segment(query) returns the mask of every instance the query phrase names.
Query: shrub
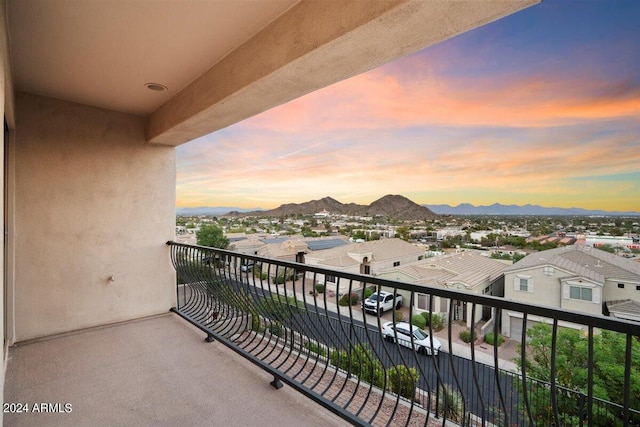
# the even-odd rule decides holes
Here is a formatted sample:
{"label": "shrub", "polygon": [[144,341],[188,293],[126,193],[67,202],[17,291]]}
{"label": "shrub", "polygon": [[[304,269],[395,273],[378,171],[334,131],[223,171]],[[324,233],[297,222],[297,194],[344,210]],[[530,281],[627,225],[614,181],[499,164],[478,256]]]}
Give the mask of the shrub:
{"label": "shrub", "polygon": [[401,311],[395,311],[394,316],[394,320],[396,323],[401,322],[402,322],[405,320],[404,315]]}
{"label": "shrub", "polygon": [[374,290],[370,287],[366,287],[364,291],[364,298],[366,299],[370,297],[374,292]]}
{"label": "shrub", "polygon": [[295,276],[295,272],[293,269],[289,269],[285,268],[284,270],[279,271],[277,275],[274,279],[274,283],[277,284],[283,284],[287,281],[289,280],[293,281]]}
{"label": "shrub", "polygon": [[[484,339],[487,344],[494,345],[494,337],[494,333],[489,333],[485,335]],[[499,346],[503,343],[504,339],[501,334],[497,334],[495,337],[497,337],[497,346]]]}
{"label": "shrub", "polygon": [[276,321],[277,322],[271,322],[269,326],[269,330],[271,334],[281,337],[283,333],[283,327],[281,323]]}
{"label": "shrub", "polygon": [[350,346],[350,351],[332,349],[329,355],[330,363],[360,378],[367,383],[381,387],[384,385],[385,371],[380,361],[374,357],[372,351],[367,348],[365,344],[359,344]]}
{"label": "shrub", "polygon": [[470,343],[471,341],[471,330],[467,328],[459,332],[459,338],[466,343]]}
{"label": "shrub", "polygon": [[309,342],[304,343],[304,347],[309,350],[309,351],[317,354],[321,356],[326,356],[327,354],[327,350],[325,346],[311,341],[307,341]]}
{"label": "shrub", "polygon": [[422,315],[418,314],[414,314],[411,318],[411,323],[419,328],[423,329],[426,325],[426,321],[424,317]]}
{"label": "shrub", "polygon": [[259,316],[255,313],[252,314],[251,326],[251,330],[259,332],[263,332],[264,331],[264,327]]}
{"label": "shrub", "polygon": [[440,406],[441,410],[441,415],[454,422],[460,422],[463,420],[464,416],[463,412],[464,404],[462,396],[459,391],[450,385],[446,384],[438,391],[439,401],[442,402]]}
{"label": "shrub", "polygon": [[409,368],[403,365],[391,366],[387,371],[388,379],[388,385],[391,391],[401,396],[413,400],[415,396],[415,391],[418,381],[418,373],[415,367]]}
{"label": "shrub", "polygon": [[325,285],[323,284],[316,284],[315,287],[316,292],[319,293],[324,293],[325,289]]}
{"label": "shrub", "polygon": [[301,301],[297,300],[295,297],[291,296],[285,298],[283,295],[276,294],[272,294],[270,298],[266,297],[255,304],[256,308],[260,314],[273,320],[277,320],[282,321],[289,318],[294,314],[303,313],[305,312],[305,304]]}
{"label": "shrub", "polygon": [[359,299],[358,295],[356,293],[352,293],[350,294],[344,294],[339,300],[339,305],[344,306],[352,305],[356,305],[358,303]]}
{"label": "shrub", "polygon": [[[431,319],[431,328],[436,331],[438,331],[442,330],[444,326],[443,317],[437,314],[433,313],[432,312]],[[429,312],[422,312],[421,315],[425,318],[426,322],[426,323],[425,327],[430,325],[429,324]]]}

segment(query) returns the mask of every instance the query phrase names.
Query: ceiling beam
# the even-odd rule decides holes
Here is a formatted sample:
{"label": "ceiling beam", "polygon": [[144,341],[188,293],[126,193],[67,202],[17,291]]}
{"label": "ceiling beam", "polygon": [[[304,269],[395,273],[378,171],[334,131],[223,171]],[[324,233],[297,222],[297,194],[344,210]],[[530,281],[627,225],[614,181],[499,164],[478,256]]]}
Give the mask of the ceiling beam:
{"label": "ceiling beam", "polygon": [[303,0],[216,64],[153,113],[148,119],[147,138],[152,143],[176,146],[228,126],[323,87],[374,68],[393,60],[515,12],[538,2],[540,0],[499,0],[487,1],[465,0],[430,0],[311,1]]}

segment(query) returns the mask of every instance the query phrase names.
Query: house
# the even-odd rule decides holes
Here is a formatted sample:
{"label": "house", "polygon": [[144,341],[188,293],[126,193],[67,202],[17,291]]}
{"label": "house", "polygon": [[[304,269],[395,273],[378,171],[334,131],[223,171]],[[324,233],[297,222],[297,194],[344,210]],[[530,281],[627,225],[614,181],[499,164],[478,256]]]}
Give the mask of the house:
{"label": "house", "polygon": [[321,251],[349,244],[346,238],[342,236],[328,237],[307,238],[300,236],[285,236],[276,238],[263,239],[263,244],[256,252],[257,255],[268,258],[271,258],[293,262],[305,263],[305,259],[307,255],[316,251]]}
{"label": "house", "polygon": [[[474,251],[463,251],[429,258],[406,265],[378,272],[378,276],[382,278],[421,285],[427,288],[437,288],[448,289],[484,295],[502,296],[504,291],[504,279],[503,272],[507,265],[498,260],[487,257]],[[472,307],[466,303],[454,300],[451,306],[449,299],[435,296],[433,300],[433,312],[448,318],[450,306],[453,310],[452,319],[465,322],[468,328],[480,321],[492,319],[492,314],[490,308],[477,307],[475,311],[475,319],[472,315]],[[426,294],[418,293],[414,303],[415,312],[427,311],[431,310],[429,298]],[[409,301],[408,295],[404,295],[405,301]]]}
{"label": "house", "polygon": [[232,251],[248,255],[256,255],[259,249],[265,245],[265,241],[271,237],[262,233],[258,234],[230,233],[225,235],[229,240],[229,244],[227,248]]}
{"label": "house", "polygon": [[[606,313],[605,307],[609,307],[609,314],[628,319],[637,318],[640,313],[638,302],[640,301],[640,263],[585,245],[572,245],[531,254],[509,267],[505,269],[505,290],[504,297],[511,300],[562,308],[568,310],[599,315]],[[502,328],[503,334],[517,340],[521,340],[523,324],[523,317],[521,313],[506,310],[502,316]],[[545,319],[535,317],[528,319],[528,327]],[[573,327],[572,324],[565,323],[561,326]]]}
{"label": "house", "polygon": [[[354,243],[305,255],[305,264],[317,266],[350,273],[375,275],[379,272],[392,267],[396,267],[420,260],[424,255],[424,250],[401,239],[393,238],[358,243]],[[328,290],[339,294],[343,294],[349,291],[350,283],[336,283],[335,277],[330,275],[315,275],[308,273],[307,279],[314,279],[321,284],[325,282]],[[360,289],[360,283],[354,287],[351,283],[352,291]]]}
{"label": "house", "polygon": [[640,249],[640,244],[637,239],[633,239],[633,237],[629,236],[620,236],[598,235],[585,235],[585,244],[595,247],[602,246],[611,246],[619,248],[634,249]]}

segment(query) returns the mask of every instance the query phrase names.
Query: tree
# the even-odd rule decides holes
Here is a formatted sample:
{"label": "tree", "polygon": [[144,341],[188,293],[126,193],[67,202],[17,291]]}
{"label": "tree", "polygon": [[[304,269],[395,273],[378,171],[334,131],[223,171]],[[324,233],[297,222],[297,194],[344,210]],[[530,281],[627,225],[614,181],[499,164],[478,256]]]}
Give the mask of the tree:
{"label": "tree", "polygon": [[304,237],[318,237],[318,233],[314,231],[309,227],[307,226],[303,226],[301,229],[301,233],[303,236]]}
{"label": "tree", "polygon": [[228,246],[229,240],[225,237],[222,229],[216,225],[212,224],[203,224],[200,228],[196,233],[197,243],[198,245],[224,249]]}
{"label": "tree", "polygon": [[364,231],[365,230],[357,230],[357,231],[352,233],[351,236],[354,240],[363,239],[361,240],[366,240],[366,236],[367,237]]}
{"label": "tree", "polygon": [[612,246],[609,244],[604,244],[596,246],[596,248],[610,253],[615,253],[616,251],[616,249]]}
{"label": "tree", "polygon": [[[582,408],[583,413],[579,414],[579,401],[587,393],[588,365],[588,337],[580,331],[567,328],[559,328],[557,333],[556,354],[556,383],[560,388],[556,396],[560,419],[578,426],[578,420],[587,413],[587,408]],[[543,425],[550,425],[554,420],[551,404],[550,389],[543,382],[550,382],[551,362],[552,329],[550,325],[540,323],[528,329],[526,369],[528,377],[539,381],[529,380],[529,394],[532,413],[535,420]],[[593,392],[595,397],[620,405],[624,400],[624,380],[626,335],[604,330],[594,336]],[[631,380],[630,408],[640,408],[640,341],[633,339],[632,348],[630,380]],[[620,414],[611,405],[594,408],[594,425],[621,425]],[[516,363],[521,367],[521,359],[517,358]]]}
{"label": "tree", "polygon": [[405,226],[400,226],[396,228],[396,233],[399,238],[406,241],[409,241],[410,237],[410,231],[409,227]]}

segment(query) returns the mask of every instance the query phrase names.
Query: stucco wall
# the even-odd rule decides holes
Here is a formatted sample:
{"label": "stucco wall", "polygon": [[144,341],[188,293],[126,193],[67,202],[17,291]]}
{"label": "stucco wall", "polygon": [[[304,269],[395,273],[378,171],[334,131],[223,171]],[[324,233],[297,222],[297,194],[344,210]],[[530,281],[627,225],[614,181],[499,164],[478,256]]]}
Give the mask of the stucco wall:
{"label": "stucco wall", "polygon": [[[569,274],[556,268],[553,274],[549,276],[544,274],[543,267],[521,271],[505,273],[504,286],[504,295],[505,299],[534,304],[538,304],[556,307],[560,307],[562,294],[560,280]],[[518,291],[514,290],[514,279],[519,275],[530,276],[533,281],[533,292]]]}
{"label": "stucco wall", "polygon": [[16,103],[16,187],[15,191],[16,233],[15,296],[17,341],[165,312],[173,303],[175,277],[165,242],[173,238],[175,231],[175,149],[145,143],[143,118],[19,92]]}
{"label": "stucco wall", "polygon": [[[634,282],[627,280],[619,280],[606,280],[603,289],[603,301],[631,299],[640,300],[640,289],[635,288],[640,285],[640,282]],[[623,284],[625,288],[619,288],[617,284]]]}

